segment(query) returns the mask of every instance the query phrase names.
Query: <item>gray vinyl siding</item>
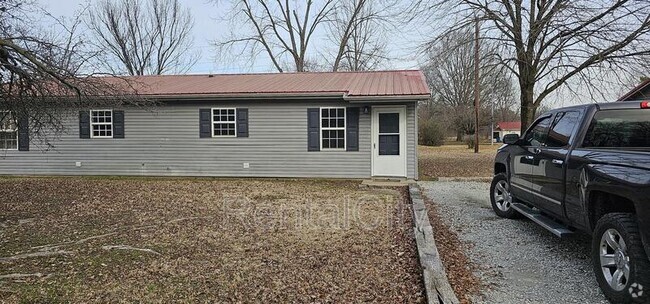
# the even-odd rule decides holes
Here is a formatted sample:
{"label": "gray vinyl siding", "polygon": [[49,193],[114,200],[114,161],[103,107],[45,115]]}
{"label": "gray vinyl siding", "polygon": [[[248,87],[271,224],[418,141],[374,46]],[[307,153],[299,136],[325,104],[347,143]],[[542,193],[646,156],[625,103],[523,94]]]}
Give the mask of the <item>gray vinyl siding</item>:
{"label": "gray vinyl siding", "polygon": [[[124,108],[124,139],[79,139],[78,111],[71,111],[65,122],[65,132],[57,139],[49,138],[53,147],[46,151],[35,137],[30,141],[30,151],[0,151],[0,174],[15,175],[135,175],[166,176],[276,177],[303,177],[368,178],[371,173],[371,115],[361,113],[359,117],[359,151],[329,151],[307,152],[307,107],[352,106],[344,101],[311,101],[305,102],[260,101],[255,102],[230,102],[192,103],[182,102],[166,103],[152,109],[136,108]],[[248,108],[249,122],[249,138],[199,138],[199,108],[226,107]],[[407,108],[408,178],[415,178],[417,174],[415,114],[415,103],[409,103]],[[251,168],[245,169],[242,163],[249,163]],[[81,167],[76,167],[75,162],[81,162]]]}

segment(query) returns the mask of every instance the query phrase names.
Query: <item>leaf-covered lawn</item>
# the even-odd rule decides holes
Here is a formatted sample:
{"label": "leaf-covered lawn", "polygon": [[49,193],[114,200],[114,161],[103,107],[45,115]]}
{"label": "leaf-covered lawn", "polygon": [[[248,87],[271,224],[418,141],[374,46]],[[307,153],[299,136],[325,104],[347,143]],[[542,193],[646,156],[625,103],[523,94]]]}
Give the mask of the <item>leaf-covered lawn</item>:
{"label": "leaf-covered lawn", "polygon": [[99,178],[2,178],[0,182],[0,269],[0,302],[196,302],[358,302],[411,303],[424,301],[422,282],[413,238],[411,217],[402,190],[363,190],[353,181],[301,180],[262,180]]}
{"label": "leaf-covered lawn", "polygon": [[476,155],[472,149],[467,149],[467,145],[445,145],[437,147],[421,146],[418,147],[419,168],[420,180],[432,180],[441,177],[489,177],[493,174],[494,158],[497,150],[502,144],[488,145],[481,145],[479,149],[480,153]]}

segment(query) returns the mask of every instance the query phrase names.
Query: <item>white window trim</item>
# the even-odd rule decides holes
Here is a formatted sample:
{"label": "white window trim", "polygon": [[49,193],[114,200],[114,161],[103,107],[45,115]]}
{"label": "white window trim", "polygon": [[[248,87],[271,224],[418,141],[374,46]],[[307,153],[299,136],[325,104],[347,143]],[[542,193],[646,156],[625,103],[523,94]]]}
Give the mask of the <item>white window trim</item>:
{"label": "white window trim", "polygon": [[[320,149],[322,151],[346,151],[347,143],[347,107],[320,107],[319,112],[319,127]],[[344,118],[343,127],[322,127],[322,114],[324,109],[344,109]],[[344,146],[341,148],[323,148],[323,130],[344,130]]]}
{"label": "white window trim", "polygon": [[[237,126],[237,109],[232,107],[222,107],[220,108],[211,108],[211,128],[210,126],[211,133],[211,137],[216,138],[230,138],[237,137],[238,133]],[[233,121],[235,133],[234,135],[215,135],[214,128],[215,121],[214,120],[214,111],[216,110],[234,110],[234,116],[235,120]],[[223,122],[219,122],[217,123],[221,123]]]}
{"label": "white window trim", "polygon": [[[17,123],[16,121],[15,128],[16,129],[0,129],[0,132],[15,132],[16,134],[16,148],[11,149],[7,149],[7,148],[1,150],[10,151],[17,151],[19,146],[19,142],[18,129]],[[12,111],[2,111],[1,113],[9,113],[13,118],[13,114],[10,112]]]}
{"label": "white window trim", "polygon": [[[103,138],[108,139],[113,138],[114,132],[114,127],[113,123],[114,121],[113,110],[111,109],[91,109],[89,112],[89,116],[90,124],[89,126],[90,130],[90,137],[93,138]],[[110,123],[102,122],[93,122],[93,111],[102,111],[106,112],[106,111],[110,112],[111,121]],[[111,135],[109,136],[95,136],[93,130],[93,125],[111,125]]]}

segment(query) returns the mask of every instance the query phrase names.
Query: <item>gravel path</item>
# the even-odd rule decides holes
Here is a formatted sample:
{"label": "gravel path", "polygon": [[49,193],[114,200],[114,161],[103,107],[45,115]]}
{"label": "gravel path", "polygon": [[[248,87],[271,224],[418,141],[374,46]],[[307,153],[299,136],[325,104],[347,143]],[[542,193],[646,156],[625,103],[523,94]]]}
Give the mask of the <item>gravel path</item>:
{"label": "gravel path", "polygon": [[437,204],[441,216],[448,221],[445,223],[458,232],[460,239],[472,245],[468,256],[480,267],[478,277],[490,286],[483,296],[473,302],[479,303],[608,303],[602,294],[595,280],[589,255],[590,240],[588,235],[581,234],[562,240],[527,219],[513,220],[499,218],[492,211],[489,201],[489,184],[477,182],[419,182],[425,195]]}

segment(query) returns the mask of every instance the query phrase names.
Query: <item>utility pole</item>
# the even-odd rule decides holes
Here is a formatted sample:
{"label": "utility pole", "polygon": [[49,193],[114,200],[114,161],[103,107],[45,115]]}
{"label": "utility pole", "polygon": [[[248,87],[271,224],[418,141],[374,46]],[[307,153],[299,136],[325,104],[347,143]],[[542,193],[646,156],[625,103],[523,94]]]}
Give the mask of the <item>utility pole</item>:
{"label": "utility pole", "polygon": [[479,153],[479,103],[480,95],[479,66],[480,57],[479,46],[479,18],[475,17],[475,37],[474,72],[474,94],[475,116],[475,133],[474,140],[475,142],[474,153]]}
{"label": "utility pole", "polygon": [[494,100],[492,100],[491,105],[491,117],[490,122],[491,126],[490,137],[490,141],[491,145],[494,145]]}

